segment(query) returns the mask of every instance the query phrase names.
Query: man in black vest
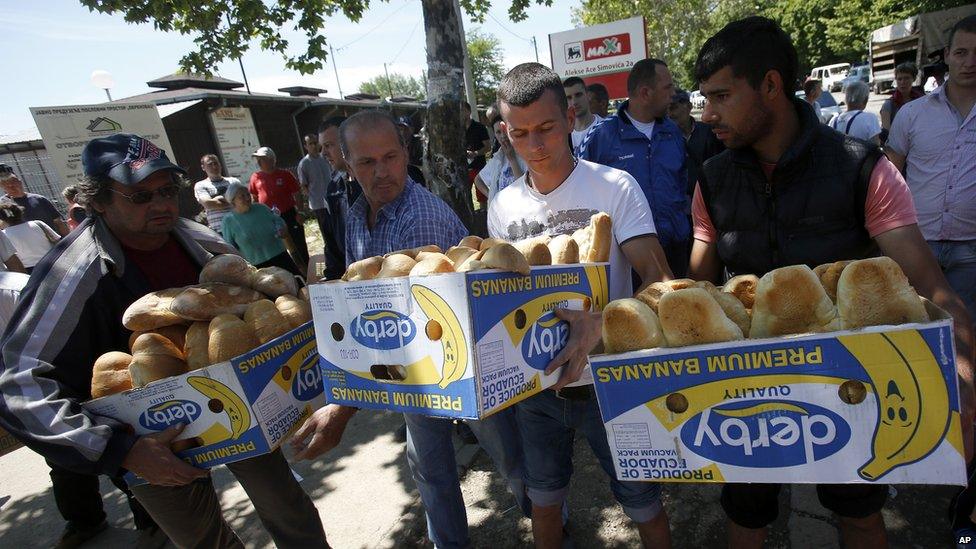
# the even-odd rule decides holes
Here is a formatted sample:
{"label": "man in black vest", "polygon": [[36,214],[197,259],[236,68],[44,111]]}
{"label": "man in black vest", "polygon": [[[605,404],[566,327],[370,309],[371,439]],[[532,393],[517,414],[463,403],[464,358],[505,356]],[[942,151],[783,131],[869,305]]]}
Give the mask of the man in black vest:
{"label": "man in black vest", "polygon": [[[693,279],[720,282],[723,274],[753,273],[760,276],[773,269],[794,264],[818,265],[823,263],[883,254],[900,264],[915,289],[953,315],[967,462],[972,455],[973,347],[972,323],[962,302],[950,288],[918,228],[916,216],[905,181],[877,148],[824,127],[808,104],[793,97],[792,85],[797,71],[797,54],[789,38],[771,19],[752,17],[731,23],[705,43],[696,62],[696,76],[708,101],[702,118],[729,149],[706,162],[692,204],[695,236],[688,275]],[[887,486],[870,484],[818,485],[818,495],[822,504],[838,515],[845,547],[884,547],[887,543],[881,509],[887,497]],[[761,547],[768,526],[777,516],[779,484],[726,484],[720,500],[729,519],[729,546],[734,547]]]}

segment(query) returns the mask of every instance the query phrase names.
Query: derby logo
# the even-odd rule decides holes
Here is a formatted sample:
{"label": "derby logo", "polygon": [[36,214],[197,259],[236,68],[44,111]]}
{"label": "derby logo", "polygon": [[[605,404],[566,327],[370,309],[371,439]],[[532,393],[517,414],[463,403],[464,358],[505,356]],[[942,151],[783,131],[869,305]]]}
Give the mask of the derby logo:
{"label": "derby logo", "polygon": [[747,467],[777,468],[811,463],[829,457],[844,448],[851,438],[851,428],[842,417],[828,409],[808,403],[772,400],[753,400],[720,405],[706,410],[691,418],[681,429],[680,436],[685,445],[696,453],[716,462]]}
{"label": "derby logo", "polygon": [[298,400],[303,402],[311,400],[322,391],[322,377],[318,362],[319,356],[317,350],[313,347],[308,357],[304,360],[300,369],[293,381],[292,386],[292,394]]}
{"label": "derby logo", "polygon": [[376,350],[390,350],[404,347],[412,341],[416,334],[416,327],[410,318],[398,312],[387,310],[381,310],[362,313],[353,319],[350,328],[353,338],[362,345]]}
{"label": "derby logo", "polygon": [[567,322],[561,320],[551,312],[541,316],[527,331],[521,343],[521,353],[527,365],[537,370],[544,370],[552,360],[566,345],[569,334],[569,326]]}
{"label": "derby logo", "polygon": [[201,408],[197,403],[187,400],[171,400],[152,406],[140,415],[139,422],[144,428],[156,431],[162,431],[175,424],[190,424],[200,416]]}

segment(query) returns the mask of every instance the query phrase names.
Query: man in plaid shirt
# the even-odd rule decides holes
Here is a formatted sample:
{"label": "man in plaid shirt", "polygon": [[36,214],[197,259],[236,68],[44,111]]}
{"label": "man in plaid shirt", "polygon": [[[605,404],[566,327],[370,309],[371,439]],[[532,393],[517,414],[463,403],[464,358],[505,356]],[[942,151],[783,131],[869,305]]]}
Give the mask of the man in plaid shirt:
{"label": "man in plaid shirt", "polygon": [[[346,225],[346,264],[398,250],[433,244],[447,250],[469,233],[456,215],[445,203],[408,177],[406,147],[392,117],[383,110],[361,111],[341,124],[340,143],[344,157],[364,192],[350,209]],[[446,419],[404,413],[407,430],[407,460],[426,510],[429,537],[437,548],[467,547],[470,543],[465,508],[460,489],[452,439],[452,422]],[[510,408],[479,421],[468,421],[469,425],[508,483],[526,517],[531,510],[522,479],[522,450],[513,413]],[[298,460],[315,458],[337,445],[348,422],[358,409],[334,404],[330,404],[314,413],[296,433],[292,441]]]}

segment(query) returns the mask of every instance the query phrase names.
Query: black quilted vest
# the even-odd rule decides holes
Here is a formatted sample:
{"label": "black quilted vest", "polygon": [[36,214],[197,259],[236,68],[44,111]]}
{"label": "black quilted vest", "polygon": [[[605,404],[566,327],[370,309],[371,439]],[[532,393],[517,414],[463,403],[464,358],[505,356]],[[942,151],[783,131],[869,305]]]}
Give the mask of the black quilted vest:
{"label": "black quilted vest", "polygon": [[717,236],[718,253],[730,276],[751,273],[761,276],[772,269],[795,264],[808,264],[811,268],[823,263],[868,257],[876,254],[876,247],[864,226],[864,210],[870,174],[881,153],[877,147],[837,132],[820,123],[810,106],[797,99],[794,103],[801,123],[798,137],[777,163],[770,180],[766,178],[752,148],[725,151],[704,163],[701,191]]}

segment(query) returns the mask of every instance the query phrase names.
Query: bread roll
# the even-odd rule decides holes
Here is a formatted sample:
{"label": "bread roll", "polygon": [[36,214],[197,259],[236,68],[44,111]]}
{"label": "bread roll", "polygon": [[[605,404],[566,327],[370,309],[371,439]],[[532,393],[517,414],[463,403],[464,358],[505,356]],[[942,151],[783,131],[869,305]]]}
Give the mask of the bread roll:
{"label": "bread roll", "polygon": [[165,378],[180,375],[188,371],[182,352],[170,341],[161,335],[153,333],[147,333],[138,337],[133,344],[132,360],[129,366],[129,373],[134,387],[142,387],[154,381]]}
{"label": "bread roll", "polygon": [[251,351],[259,345],[258,340],[254,333],[245,322],[236,316],[228,314],[221,314],[211,320],[209,326],[209,360],[211,364],[221,363]]}
{"label": "bread roll", "polygon": [[506,243],[501,243],[486,249],[480,259],[486,268],[491,268],[520,273],[527,276],[530,272],[530,266],[524,255],[521,254],[513,245]]}
{"label": "bread roll", "polygon": [[178,325],[167,326],[144,332],[133,332],[130,336],[128,342],[129,349],[131,350],[136,339],[141,335],[145,333],[156,333],[170,340],[177,348],[182,349],[184,346],[186,334],[188,326],[183,323]]}
{"label": "bread roll", "polygon": [[482,240],[482,241],[479,247],[479,251],[485,251],[490,248],[496,245],[504,243],[509,243],[503,239],[491,238],[486,238]]}
{"label": "bread roll", "polygon": [[404,254],[393,254],[385,257],[381,269],[375,278],[388,278],[393,277],[408,276],[412,268],[416,265],[416,261],[410,257]]}
{"label": "bread roll", "polygon": [[298,292],[298,284],[294,275],[285,269],[276,266],[264,267],[266,268],[257,269],[251,279],[251,288],[273,298],[283,295],[296,295]]}
{"label": "bread roll", "polygon": [[449,273],[455,272],[454,265],[446,255],[442,254],[425,253],[420,256],[422,259],[416,263],[410,272],[410,276],[421,276],[434,274]]}
{"label": "bread roll", "polygon": [[97,358],[93,367],[90,396],[94,399],[126,391],[133,388],[129,370],[129,366],[132,360],[132,356],[122,352],[113,351],[104,354]]}
{"label": "bread roll", "polygon": [[731,294],[723,292],[709,282],[700,282],[698,287],[706,290],[716,301],[722,309],[726,316],[736,324],[746,337],[751,331],[751,316],[743,304]]}
{"label": "bread roll", "polygon": [[540,236],[520,241],[512,245],[525,257],[529,265],[552,265],[552,257],[549,249],[547,245],[549,240],[549,236]]}
{"label": "bread roll", "polygon": [[750,337],[757,338],[794,334],[827,332],[839,329],[839,321],[836,308],[813,271],[805,265],[795,265],[776,269],[765,274],[757,285],[751,323]]}
{"label": "bread roll", "polygon": [[649,306],[656,314],[658,312],[659,302],[662,295],[669,292],[674,291],[667,282],[653,282],[635,295],[635,298]]}
{"label": "bread roll", "polygon": [[445,254],[452,262],[457,267],[464,263],[469,257],[478,253],[479,250],[463,246],[456,246],[449,249]]}
{"label": "bread roll", "polygon": [[184,319],[170,309],[173,299],[182,292],[185,288],[173,288],[149,293],[132,303],[124,312],[122,318],[122,323],[125,328],[134,331],[149,331],[166,326],[186,323]]}
{"label": "bread roll", "polygon": [[605,353],[619,353],[636,350],[662,347],[667,344],[657,315],[644,303],[635,299],[628,298],[611,301],[604,309],[603,314],[602,337]]}
{"label": "bread roll", "polygon": [[744,339],[742,330],[731,320],[726,315],[714,298],[704,288],[686,288],[664,293],[659,302],[659,318],[668,346],[677,347],[682,346],[738,340]]}
{"label": "bread roll", "polygon": [[244,315],[244,320],[259,342],[263,344],[287,332],[291,329],[290,325],[271,300],[263,299],[249,305]]}
{"label": "bread roll", "polygon": [[842,270],[837,286],[837,304],[843,329],[853,329],[867,326],[882,325],[895,325],[907,323],[922,323],[930,320],[923,303],[898,264],[889,257],[882,257],[853,261]]}
{"label": "bread roll", "polygon": [[436,245],[427,245],[413,248],[394,251],[384,255],[384,259],[394,255],[405,255],[414,260],[420,252],[432,252],[441,253],[442,249]]}
{"label": "bread roll", "polygon": [[309,302],[285,295],[278,298],[275,302],[276,307],[288,323],[291,329],[297,328],[312,320],[311,306]]}
{"label": "bread roll", "polygon": [[579,259],[581,263],[586,263],[588,260],[590,252],[593,230],[592,223],[575,231],[570,237],[577,243],[579,254]]}
{"label": "bread roll", "polygon": [[342,279],[351,282],[364,280],[368,280],[376,278],[382,267],[384,261],[383,257],[376,256],[364,259],[350,264]]}
{"label": "bread roll", "polygon": [[687,278],[683,278],[681,279],[676,279],[664,282],[663,284],[667,285],[669,289],[673,291],[683,289],[697,287],[702,287],[704,286],[697,281]]}
{"label": "bread roll", "polygon": [[193,321],[208,321],[221,314],[243,315],[249,304],[265,297],[263,294],[249,288],[220,283],[209,283],[185,289],[174,298],[170,304],[170,310],[186,320]]}
{"label": "bread roll", "polygon": [[820,265],[813,270],[818,277],[828,296],[833,302],[837,303],[837,287],[840,276],[846,266],[853,261],[840,261],[828,264]]}
{"label": "bread roll", "polygon": [[461,239],[461,240],[458,244],[458,246],[471,248],[476,250],[480,250],[480,247],[483,240],[482,237],[474,235],[470,235]]}
{"label": "bread roll", "polygon": [[548,245],[553,265],[562,265],[575,264],[580,262],[579,247],[575,240],[569,235],[558,235],[550,240]]}
{"label": "bread roll", "polygon": [[605,262],[609,261],[612,237],[612,225],[610,216],[603,212],[592,215],[590,222],[592,229],[589,252],[587,256],[587,261],[593,263]]}
{"label": "bread roll", "polygon": [[462,273],[480,270],[489,268],[480,260],[474,258],[477,257],[473,255],[467,259],[463,264],[456,268],[456,272]]}
{"label": "bread roll", "polygon": [[218,282],[247,287],[251,286],[251,278],[256,269],[241,256],[233,254],[222,254],[214,257],[204,266],[200,273],[199,282],[203,283]]}
{"label": "bread roll", "polygon": [[191,371],[203,368],[210,365],[209,356],[209,322],[194,322],[189,328],[186,333],[185,343],[183,349],[188,368]]}
{"label": "bread roll", "polygon": [[758,283],[759,279],[756,275],[750,274],[734,276],[727,281],[722,290],[736,297],[743,305],[747,309],[752,309],[754,305],[756,287]]}

